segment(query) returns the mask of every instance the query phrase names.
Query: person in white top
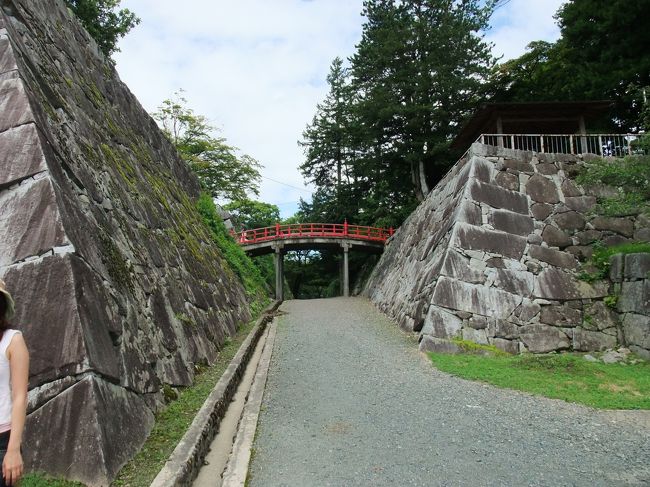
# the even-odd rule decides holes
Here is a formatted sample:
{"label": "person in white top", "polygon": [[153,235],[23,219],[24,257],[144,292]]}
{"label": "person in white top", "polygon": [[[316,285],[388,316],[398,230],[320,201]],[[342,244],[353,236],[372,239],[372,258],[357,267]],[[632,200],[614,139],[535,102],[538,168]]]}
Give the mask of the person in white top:
{"label": "person in white top", "polygon": [[2,476],[0,480],[0,487],[15,485],[22,475],[23,471],[23,463],[21,451],[21,444],[26,415],[29,366],[29,357],[27,348],[21,332],[10,327],[9,320],[14,316],[14,302],[10,294],[7,290],[4,281],[0,280],[0,439],[0,460],[2,464]]}

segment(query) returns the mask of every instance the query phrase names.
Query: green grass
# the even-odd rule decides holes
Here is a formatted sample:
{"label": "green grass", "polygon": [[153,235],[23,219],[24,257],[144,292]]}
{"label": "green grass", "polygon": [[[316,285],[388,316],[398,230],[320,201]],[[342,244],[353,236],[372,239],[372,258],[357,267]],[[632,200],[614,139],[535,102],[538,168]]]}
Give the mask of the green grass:
{"label": "green grass", "polygon": [[609,247],[604,246],[602,243],[598,242],[593,245],[594,250],[591,258],[584,266],[585,269],[592,269],[592,271],[583,271],[577,276],[581,279],[588,282],[593,282],[599,280],[604,279],[608,276],[610,267],[610,258],[617,254],[650,253],[650,243],[642,242],[636,242],[626,243]]}
{"label": "green grass", "polygon": [[194,384],[179,391],[178,399],[173,401],[161,412],[157,414],[154,427],[149,437],[140,451],[119,473],[112,485],[119,486],[149,486],[184,434],[215,385],[223,374],[242,343],[254,327],[254,321],[240,328],[237,333],[230,341],[226,341],[216,362],[196,376]]}
{"label": "green grass", "polygon": [[77,482],[67,481],[69,480],[51,478],[41,474],[35,473],[31,473],[24,476],[20,482],[20,487],[82,487],[85,485]]}
{"label": "green grass", "polygon": [[633,365],[609,364],[586,361],[580,354],[559,354],[539,355],[525,354],[517,356],[483,356],[472,354],[464,354],[454,355],[429,353],[431,360],[439,370],[467,379],[483,381],[497,386],[582,404],[601,409],[650,409],[650,362],[641,362]]}

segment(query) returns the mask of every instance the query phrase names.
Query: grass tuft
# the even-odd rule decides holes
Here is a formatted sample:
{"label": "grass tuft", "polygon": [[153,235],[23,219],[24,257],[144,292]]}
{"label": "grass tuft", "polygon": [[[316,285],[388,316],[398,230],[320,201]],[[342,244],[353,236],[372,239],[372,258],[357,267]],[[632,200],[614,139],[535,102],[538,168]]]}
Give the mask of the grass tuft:
{"label": "grass tuft", "polygon": [[429,353],[430,359],[439,370],[467,379],[483,381],[504,388],[508,388],[585,405],[601,409],[650,409],[650,363],[644,362],[633,364],[607,364],[586,361],[581,354],[551,354],[543,355],[525,354],[514,356],[485,356],[470,354],[453,355]]}

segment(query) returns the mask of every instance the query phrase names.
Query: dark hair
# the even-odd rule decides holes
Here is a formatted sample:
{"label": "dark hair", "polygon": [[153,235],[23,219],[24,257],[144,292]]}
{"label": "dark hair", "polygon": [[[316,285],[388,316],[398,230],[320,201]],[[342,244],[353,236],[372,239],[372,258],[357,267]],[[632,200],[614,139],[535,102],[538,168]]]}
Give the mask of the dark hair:
{"label": "dark hair", "polygon": [[6,318],[7,302],[4,294],[0,293],[0,336],[2,336],[7,328],[9,328],[9,324]]}

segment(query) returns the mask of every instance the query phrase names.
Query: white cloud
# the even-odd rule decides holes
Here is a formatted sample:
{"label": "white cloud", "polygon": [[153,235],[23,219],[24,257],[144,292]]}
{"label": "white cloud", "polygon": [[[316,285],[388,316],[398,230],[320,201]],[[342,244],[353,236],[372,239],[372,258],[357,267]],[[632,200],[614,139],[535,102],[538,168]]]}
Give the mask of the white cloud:
{"label": "white cloud", "polygon": [[[316,105],[327,93],[325,78],[334,56],[348,57],[360,38],[362,0],[237,0],[189,0],[181,4],[175,0],[123,0],[120,7],[132,9],[143,21],[120,42],[121,52],[116,54],[118,72],[148,111],[152,111],[178,88],[183,88],[191,108],[209,118],[222,132],[229,142],[260,161],[264,166],[263,175],[304,190],[302,191],[263,179],[260,199],[280,205],[284,217],[294,212],[297,199],[310,196],[297,168],[302,161],[302,153],[297,143],[305,126],[313,117]],[[521,54],[529,41],[557,37],[552,16],[561,2],[557,0],[513,0],[496,13],[494,25],[487,38],[496,44],[495,50],[511,57]]]}

